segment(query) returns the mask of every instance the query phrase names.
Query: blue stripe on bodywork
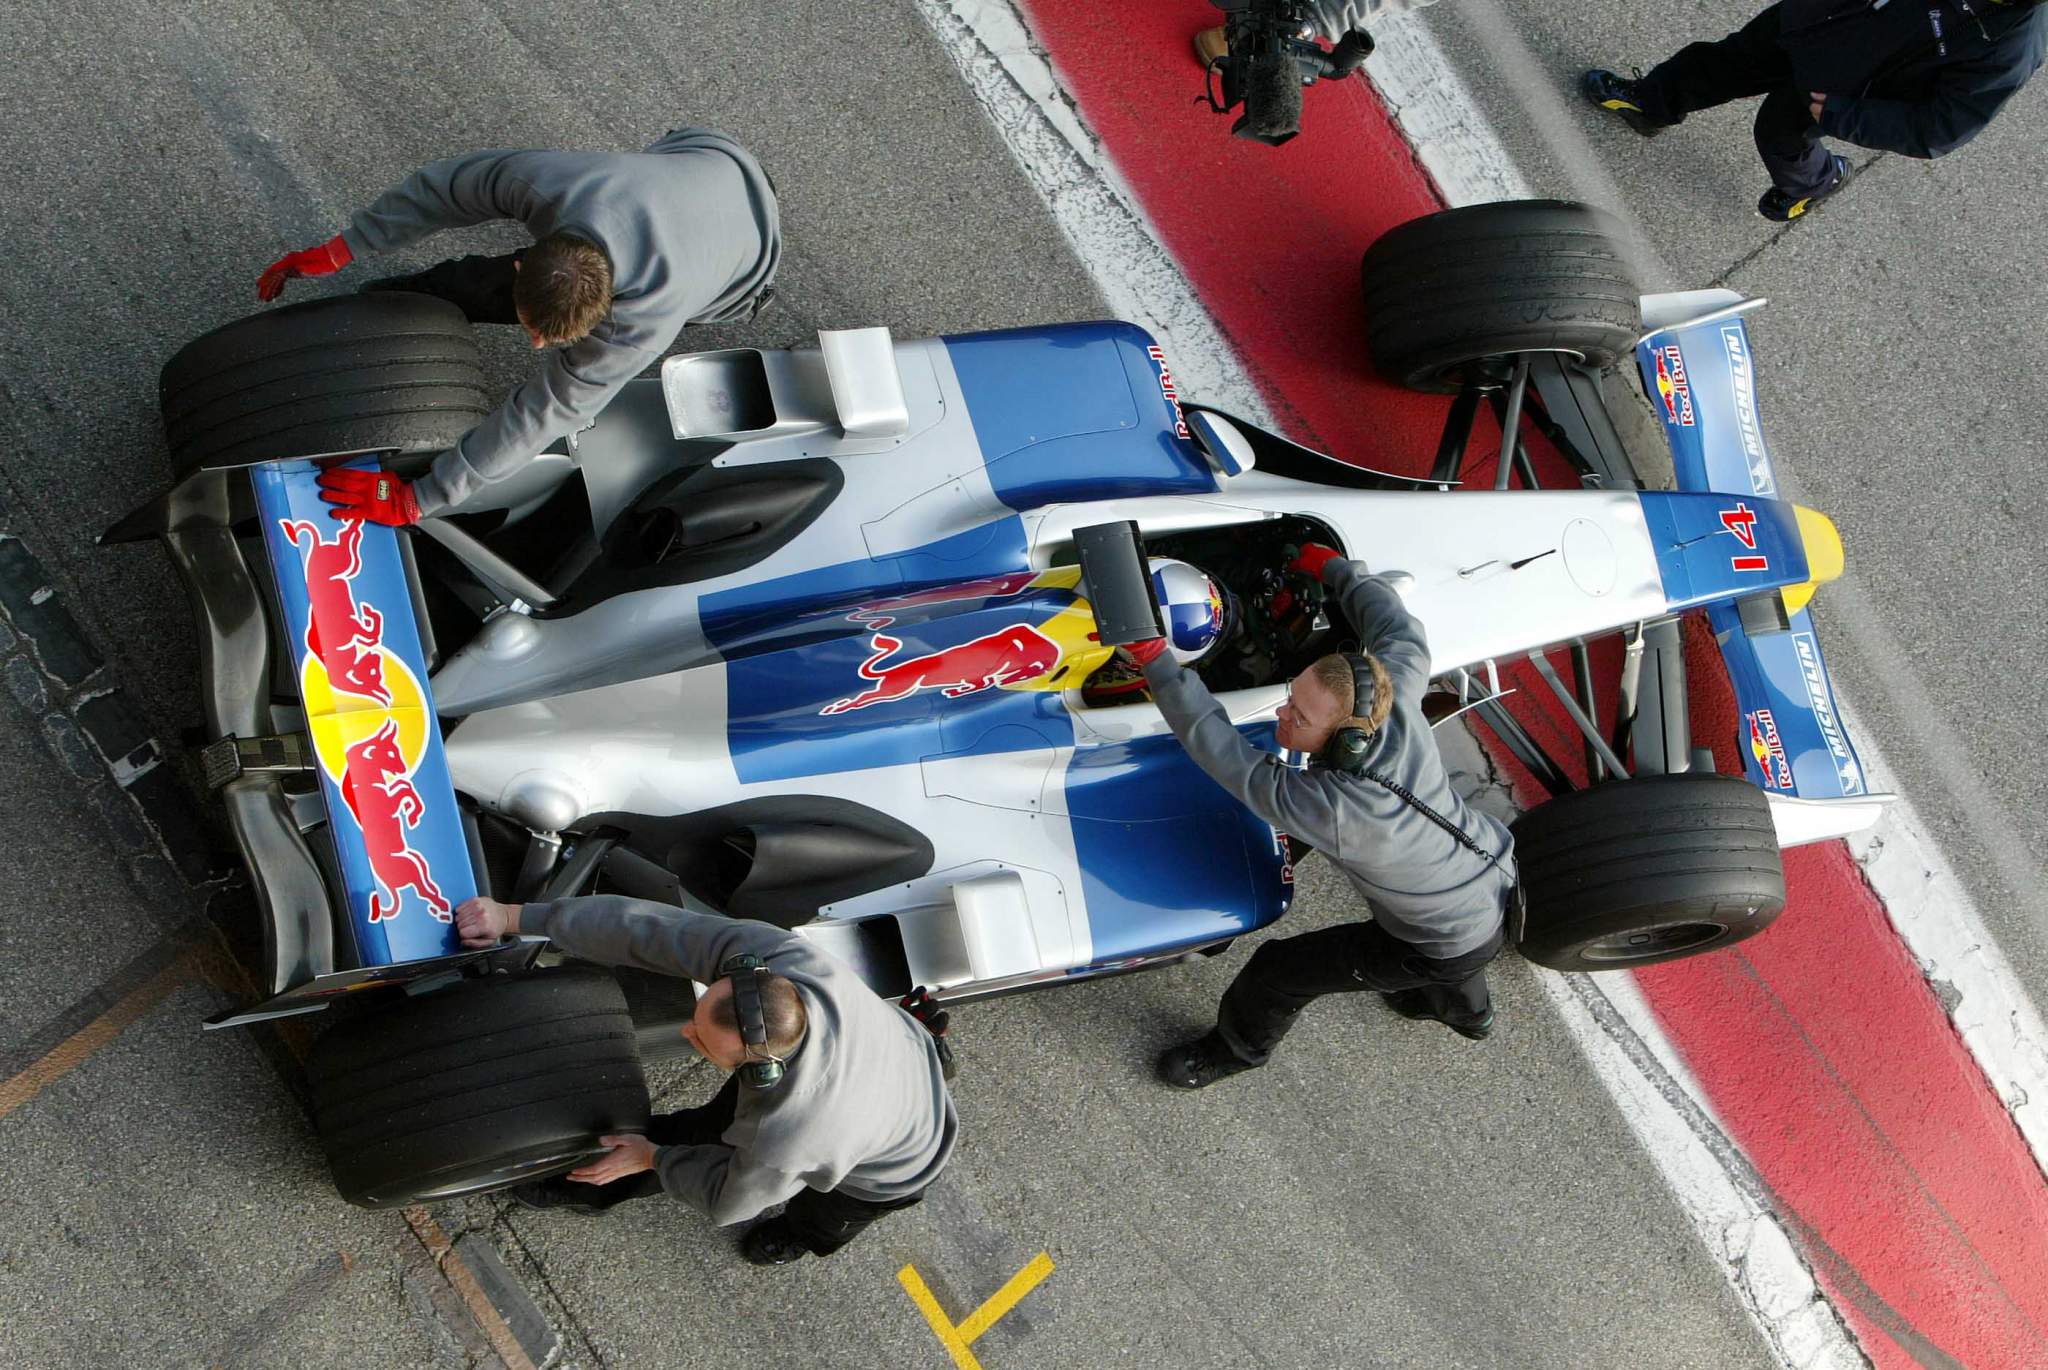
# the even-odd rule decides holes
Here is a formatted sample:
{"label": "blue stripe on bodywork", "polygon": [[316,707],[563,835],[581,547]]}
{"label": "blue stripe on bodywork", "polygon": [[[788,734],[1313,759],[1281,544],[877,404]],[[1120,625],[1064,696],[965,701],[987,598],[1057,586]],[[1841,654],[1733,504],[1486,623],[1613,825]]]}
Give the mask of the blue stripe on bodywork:
{"label": "blue stripe on bodywork", "polygon": [[[1071,587],[1037,586],[1006,594],[974,594],[961,597],[904,605],[870,599],[862,607],[842,605],[769,626],[726,643],[727,741],[735,771],[745,783],[915,763],[928,758],[1071,746],[1074,731],[1058,690],[1015,690],[981,684],[999,671],[1014,682],[1041,676],[1061,660],[1060,642],[1036,631],[1075,604]],[[1011,649],[1021,640],[1040,656],[1021,656]]]}
{"label": "blue stripe on bodywork", "polygon": [[776,621],[819,606],[843,605],[1026,568],[1028,560],[1026,539],[1021,519],[1005,517],[941,540],[885,557],[859,559],[703,595],[700,604],[700,620],[708,640],[720,650]]}
{"label": "blue stripe on bodywork", "polygon": [[[1804,583],[1809,568],[1793,505],[1774,500],[1713,493],[1645,491],[1637,495],[1657,555],[1664,596],[1673,609],[1689,608],[1723,598]],[[1747,528],[1753,546],[1737,533]]]}
{"label": "blue stripe on bodywork", "polygon": [[944,338],[996,497],[1018,511],[1054,503],[1216,491],[1216,477],[1184,432],[1185,425],[1162,385],[1164,362],[1148,354],[1155,343],[1145,331],[1127,323],[1103,321]]}
{"label": "blue stripe on bodywork", "polygon": [[[1284,851],[1272,828],[1239,804],[1197,767],[1176,739],[1169,735],[1075,752],[1065,776],[1066,795],[1097,965],[1245,933],[1273,922],[1287,910],[1293,889]],[[1275,752],[1273,725],[1269,722],[1241,729],[1256,746]]]}
{"label": "blue stripe on bodywork", "polygon": [[[361,523],[354,575],[335,571],[344,539],[357,535],[318,497],[315,467],[308,461],[254,467],[251,475],[297,680],[308,664],[308,622],[317,615],[325,635],[316,671],[331,679],[339,670],[357,683],[335,694],[335,710],[307,723],[317,742],[330,727],[357,744],[373,744],[384,724],[404,725],[422,740],[415,756],[396,744],[347,748],[347,768],[338,774],[321,760],[321,788],[361,965],[389,965],[452,954],[461,948],[446,911],[478,891],[429,689],[428,672],[394,528]],[[313,557],[321,588],[316,612],[306,570]],[[394,915],[371,922],[372,899],[396,906]],[[365,837],[373,830],[390,840],[373,856]],[[436,911],[425,895],[431,887],[446,908]],[[384,703],[359,691],[377,689],[392,697]],[[346,779],[361,813],[343,798]],[[378,631],[364,634],[357,626],[372,620]],[[380,756],[400,764],[376,765]]]}

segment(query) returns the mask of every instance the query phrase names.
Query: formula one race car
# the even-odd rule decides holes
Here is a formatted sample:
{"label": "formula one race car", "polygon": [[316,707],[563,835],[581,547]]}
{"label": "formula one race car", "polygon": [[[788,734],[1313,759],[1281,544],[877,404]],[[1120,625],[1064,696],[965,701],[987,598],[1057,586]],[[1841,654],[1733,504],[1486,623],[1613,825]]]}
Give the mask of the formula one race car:
{"label": "formula one race car", "polygon": [[[161,396],[179,483],[108,534],[160,537],[191,587],[204,633],[209,777],[225,805],[264,913],[272,997],[216,1026],[354,1002],[310,1062],[318,1125],[343,1195],[373,1207],[473,1192],[563,1170],[645,1114],[636,1043],[672,1042],[681,1006],[623,972],[536,964],[537,943],[462,951],[449,918],[471,892],[524,901],[611,890],[802,929],[892,997],[923,987],[940,1003],[1115,973],[1211,952],[1283,915],[1293,890],[1287,840],[1207,782],[1112,661],[1076,551],[1077,530],[1128,521],[1210,612],[1195,668],[1260,746],[1291,676],[1347,633],[1280,571],[1300,543],[1325,542],[1399,579],[1428,632],[1448,712],[1474,709],[1555,795],[1518,825],[1524,954],[1563,969],[1643,965],[1751,936],[1784,905],[1779,846],[1847,833],[1876,816],[1838,715],[1805,603],[1842,565],[1828,520],[1776,499],[1739,297],[1724,291],[1638,297],[1594,210],[1532,202],[1449,212],[1396,229],[1367,254],[1367,309],[1376,363],[1410,385],[1456,394],[1436,470],[1419,479],[1378,473],[1312,451],[1179,396],[1162,349],[1127,323],[1078,324],[902,342],[877,329],[822,333],[816,347],[675,355],[582,431],[471,506],[408,533],[331,518],[312,491],[315,467],[343,460],[409,470],[473,425],[486,403],[469,325],[442,301],[391,293],[329,299],[255,315],[191,343],[164,368]],[[1751,732],[1747,780],[1699,769],[1689,734],[1677,620],[1693,609],[1711,617]],[[1601,373],[1632,353],[1671,439],[1679,490],[1642,489],[1600,398]],[[1502,704],[1501,672],[1527,662],[1583,728],[1592,784],[1579,786]],[[1569,690],[1544,653],[1619,632],[1626,643],[1611,729],[1596,727],[1587,653]],[[1491,400],[1506,434],[1495,490],[1454,493],[1475,413]],[[1547,439],[1580,475],[1572,489],[1534,490],[1525,440]]]}

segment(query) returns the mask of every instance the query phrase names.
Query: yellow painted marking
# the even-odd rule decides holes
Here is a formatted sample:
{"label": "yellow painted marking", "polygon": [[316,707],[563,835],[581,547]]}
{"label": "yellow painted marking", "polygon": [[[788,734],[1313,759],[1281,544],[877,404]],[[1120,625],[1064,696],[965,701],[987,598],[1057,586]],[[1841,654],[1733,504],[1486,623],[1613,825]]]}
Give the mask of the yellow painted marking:
{"label": "yellow painted marking", "polygon": [[959,1370],[981,1370],[981,1365],[968,1347],[992,1326],[1053,1271],[1054,1265],[1047,1253],[1042,1252],[956,1327],[949,1319],[913,1265],[906,1265],[898,1272],[899,1281],[923,1315]]}
{"label": "yellow painted marking", "polygon": [[49,1085],[78,1067],[146,1013],[156,1003],[184,983],[194,972],[192,952],[188,951],[175,957],[148,979],[17,1075],[0,1081],[0,1119],[26,1104]]}

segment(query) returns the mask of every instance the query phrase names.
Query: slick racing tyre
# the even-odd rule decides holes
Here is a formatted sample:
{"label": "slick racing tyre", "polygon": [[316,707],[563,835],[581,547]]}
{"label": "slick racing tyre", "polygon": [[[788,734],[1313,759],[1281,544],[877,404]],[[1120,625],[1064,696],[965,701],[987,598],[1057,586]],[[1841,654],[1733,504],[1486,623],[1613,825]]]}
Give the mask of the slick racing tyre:
{"label": "slick racing tyre", "polygon": [[1640,290],[1621,249],[1623,228],[1612,216],[1583,204],[1531,199],[1450,209],[1401,224],[1381,236],[1364,254],[1361,269],[1365,321],[1373,366],[1390,382],[1427,393],[1454,393],[1481,367],[1531,350],[1574,353],[1592,367],[1603,369],[1628,356],[1641,329]]}
{"label": "slick racing tyre", "polygon": [[180,479],[198,469],[232,467],[270,461],[372,451],[427,452],[449,448],[490,411],[484,373],[472,328],[457,307],[445,301],[418,294],[376,292],[310,301],[250,316],[206,334],[177,352],[160,373],[160,401],[174,472]]}
{"label": "slick racing tyre", "polygon": [[1740,778],[1702,772],[1620,779],[1559,796],[1523,814],[1513,827],[1527,913],[1518,946],[1525,958],[1552,969],[1578,971],[1637,968],[1731,945],[1765,929],[1781,914],[1786,898],[1782,863],[1768,801],[1762,791]]}
{"label": "slick racing tyre", "polygon": [[448,988],[366,1009],[318,1038],[308,1062],[316,1126],[341,1197],[366,1208],[386,1208],[483,1192],[565,1171],[601,1150],[600,1135],[645,1131],[649,1103],[625,1000],[615,980],[603,968],[576,966],[464,980]]}

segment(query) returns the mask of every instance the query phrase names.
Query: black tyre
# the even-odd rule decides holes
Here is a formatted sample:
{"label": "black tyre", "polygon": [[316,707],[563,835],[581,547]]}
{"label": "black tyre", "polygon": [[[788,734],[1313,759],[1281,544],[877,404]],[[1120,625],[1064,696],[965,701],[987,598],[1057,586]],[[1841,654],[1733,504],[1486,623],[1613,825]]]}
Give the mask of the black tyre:
{"label": "black tyre", "polygon": [[1786,903],[1784,872],[1768,801],[1761,790],[1739,778],[1704,772],[1616,780],[1557,797],[1523,814],[1514,825],[1527,914],[1519,947],[1525,958],[1553,969],[1579,971],[1636,968],[1724,947],[1754,935],[1774,922]]}
{"label": "black tyre", "polygon": [[1368,343],[1375,369],[1395,384],[1430,393],[1454,393],[1477,364],[1527,351],[1567,351],[1602,369],[1628,355],[1641,331],[1640,290],[1621,249],[1623,229],[1614,217],[1583,204],[1533,199],[1455,208],[1401,224],[1380,237],[1363,256],[1361,274]]}
{"label": "black tyre", "polygon": [[167,363],[160,374],[160,401],[174,472],[181,478],[202,467],[231,467],[266,461],[374,451],[420,452],[448,448],[490,411],[483,368],[471,326],[452,303],[418,294],[376,292],[311,301],[247,317],[190,342]]}
{"label": "black tyre", "polygon": [[315,1121],[338,1190],[350,1203],[382,1209],[482,1192],[561,1172],[602,1149],[598,1136],[644,1130],[649,1106],[632,1023],[617,982],[602,968],[576,966],[470,980],[339,1023],[317,1041],[308,1061]]}

